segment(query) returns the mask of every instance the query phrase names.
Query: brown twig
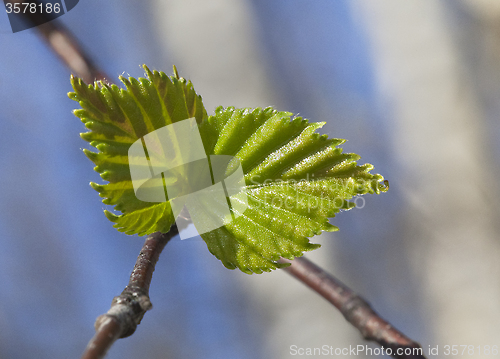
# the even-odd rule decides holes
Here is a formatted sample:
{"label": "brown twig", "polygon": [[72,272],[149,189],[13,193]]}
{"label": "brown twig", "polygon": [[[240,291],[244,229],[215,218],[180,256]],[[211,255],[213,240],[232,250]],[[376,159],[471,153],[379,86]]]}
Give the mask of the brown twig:
{"label": "brown twig", "polygon": [[282,258],[278,261],[281,263],[292,263],[289,267],[284,268],[288,273],[308,286],[326,299],[331,303],[342,313],[346,320],[359,330],[366,340],[377,342],[386,350],[385,353],[390,355],[395,358],[408,359],[425,359],[421,345],[410,339],[377,314],[365,300],[336,278],[305,258],[300,256],[292,261]]}
{"label": "brown twig", "polygon": [[[83,50],[76,39],[66,27],[61,24],[56,20],[48,21],[46,13],[33,13],[28,11],[17,14],[29,23],[36,24],[46,22],[36,27],[41,36],[52,49],[69,68],[71,72],[81,78],[87,83],[93,83],[94,81],[103,80],[108,77],[97,67],[96,67],[91,59]],[[6,0],[13,4],[22,4],[24,0]],[[39,4],[39,1],[31,1]]]}
{"label": "brown twig", "polygon": [[177,227],[174,225],[167,234],[155,233],[148,237],[145,242],[139,255],[133,270],[128,284],[120,295],[113,299],[110,310],[105,314],[98,317],[95,323],[96,332],[94,336],[88,344],[85,351],[82,356],[82,359],[99,359],[103,358],[110,347],[117,339],[126,337],[132,335],[145,314],[152,306],[149,297],[149,288],[154,270],[160,254],[167,243],[172,237],[178,233]]}
{"label": "brown twig", "polygon": [[[154,270],[160,254],[170,239],[179,232],[175,223],[167,234],[157,232],[147,238],[142,248],[130,277],[129,282],[121,294],[113,299],[110,310],[96,319],[95,326],[96,332],[94,336],[89,342],[81,358],[86,359],[100,359],[104,357],[111,346],[118,339],[132,335],[145,314],[152,306],[149,297],[149,288]],[[104,71],[99,70],[79,46],[77,41],[65,27],[56,20],[52,20],[36,27],[42,37],[52,49],[70,69],[76,75],[88,83],[105,79]],[[44,14],[32,14],[28,12],[23,15],[27,21],[34,23],[44,22],[36,17]],[[19,3],[23,1],[8,0],[13,3]]]}

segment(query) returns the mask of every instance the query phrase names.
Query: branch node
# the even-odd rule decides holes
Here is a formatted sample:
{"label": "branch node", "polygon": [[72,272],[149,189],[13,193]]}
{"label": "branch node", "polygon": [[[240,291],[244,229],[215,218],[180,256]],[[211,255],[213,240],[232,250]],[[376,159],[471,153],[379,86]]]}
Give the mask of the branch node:
{"label": "branch node", "polygon": [[[124,338],[133,334],[140,323],[146,311],[150,310],[153,307],[148,295],[143,288],[127,286],[121,294],[113,299],[110,310],[104,315],[114,317],[120,324],[121,330],[119,338]],[[98,326],[99,317],[96,322],[96,327]]]}
{"label": "branch node", "polygon": [[155,266],[161,252],[169,240],[178,233],[177,227],[174,225],[168,233],[164,234],[157,232],[147,238],[137,260],[133,270],[128,284],[120,295],[113,298],[110,308],[107,313],[98,317],[95,322],[95,327],[96,333],[87,346],[81,359],[102,359],[109,348],[118,338],[124,338],[133,334],[140,323],[145,313],[152,308],[152,304],[149,298],[149,287]]}

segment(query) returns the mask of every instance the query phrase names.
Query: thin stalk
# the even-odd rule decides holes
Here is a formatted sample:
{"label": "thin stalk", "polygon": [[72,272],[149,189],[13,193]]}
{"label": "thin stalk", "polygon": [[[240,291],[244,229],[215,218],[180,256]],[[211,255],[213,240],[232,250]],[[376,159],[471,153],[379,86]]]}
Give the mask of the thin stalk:
{"label": "thin stalk", "polygon": [[100,359],[104,357],[111,346],[117,339],[127,337],[133,334],[144,315],[152,306],[149,296],[149,289],[155,267],[161,253],[168,241],[179,232],[175,224],[168,233],[164,234],[157,232],[149,236],[146,240],[142,248],[130,277],[129,282],[121,294],[113,299],[111,306],[108,312],[98,317],[95,323],[96,332],[94,336],[88,344],[81,358],[84,359]]}
{"label": "thin stalk", "polygon": [[425,359],[422,348],[420,344],[410,339],[381,317],[372,309],[369,303],[338,279],[304,257],[299,257],[292,261],[282,258],[278,261],[281,263],[291,263],[289,267],[284,268],[288,273],[308,286],[322,296],[332,304],[342,313],[346,320],[359,330],[365,340],[377,342],[386,350],[385,352],[395,358],[406,359]]}

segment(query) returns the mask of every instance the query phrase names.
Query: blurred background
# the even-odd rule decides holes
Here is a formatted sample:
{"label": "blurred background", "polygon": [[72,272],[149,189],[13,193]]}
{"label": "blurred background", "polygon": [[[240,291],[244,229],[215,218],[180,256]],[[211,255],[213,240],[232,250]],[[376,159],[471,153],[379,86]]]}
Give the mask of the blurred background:
{"label": "blurred background", "polygon": [[[500,176],[500,3],[496,0],[314,0],[147,0],[82,0],[72,11],[59,18],[73,33],[97,63],[114,81],[119,75],[144,76],[141,64],[170,73],[174,63],[182,76],[192,80],[210,114],[218,105],[242,107],[273,106],[316,121],[327,121],[322,133],[349,140],[342,148],[362,155],[361,163],[371,163],[392,185],[388,193],[365,197],[366,205],[331,219],[341,230],[312,239],[323,247],[306,255],[364,296],[382,316],[427,349],[439,346],[440,358],[446,345],[474,345],[475,353],[448,357],[483,357],[485,346],[500,345],[500,253],[499,192],[496,178]],[[92,335],[95,318],[108,310],[113,297],[123,291],[144,239],[117,232],[102,213],[105,206],[88,182],[103,182],[81,150],[89,147],[78,135],[86,129],[71,112],[78,104],[68,99],[70,72],[39,37],[36,28],[12,34],[6,14],[0,16],[0,277],[0,358],[78,358]],[[169,242],[157,266],[150,292],[154,308],[145,317],[133,337],[117,341],[106,358],[295,358],[290,348],[347,347],[366,343],[331,305],[281,270],[252,276],[225,269],[200,240]]]}

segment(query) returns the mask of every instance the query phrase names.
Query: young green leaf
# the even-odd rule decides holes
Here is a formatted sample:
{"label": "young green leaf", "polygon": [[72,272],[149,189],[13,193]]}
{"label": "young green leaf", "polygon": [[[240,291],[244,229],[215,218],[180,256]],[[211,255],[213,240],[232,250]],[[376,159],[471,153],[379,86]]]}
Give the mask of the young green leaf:
{"label": "young green leaf", "polygon": [[[126,233],[143,235],[158,231],[167,232],[175,221],[169,200],[159,203],[144,202],[137,199],[133,188],[127,154],[131,145],[146,134],[173,123],[195,117],[207,156],[212,155],[228,155],[237,157],[227,165],[226,174],[230,174],[240,163],[244,174],[245,187],[242,192],[246,195],[244,200],[240,193],[230,197],[230,202],[221,205],[244,203],[244,206],[230,205],[234,219],[226,225],[201,235],[210,250],[227,268],[238,268],[246,273],[259,273],[284,266],[276,262],[281,257],[292,259],[320,246],[309,242],[309,238],[324,231],[338,230],[327,221],[341,210],[347,210],[355,205],[348,200],[358,195],[386,191],[382,176],[370,173],[372,166],[368,164],[357,166],[359,156],[355,154],[343,154],[339,147],[344,141],[315,133],[324,123],[311,123],[299,117],[292,118],[292,113],[277,111],[271,108],[241,109],[218,107],[213,116],[207,117],[201,98],[195,92],[191,83],[177,76],[169,77],[162,72],[152,72],[144,65],[148,78],[130,79],[120,78],[126,88],[122,89],[102,83],[87,85],[77,78],[72,78],[73,92],[68,95],[80,103],[82,109],[74,111],[90,131],[81,135],[99,152],[83,151],[96,164],[95,168],[108,183],[104,185],[91,184],[100,194],[105,204],[113,205],[120,215],[104,211],[117,229]],[[207,213],[216,209],[211,204],[205,204]]]}
{"label": "young green leaf", "polygon": [[128,234],[146,235],[158,231],[166,233],[175,221],[173,217],[169,202],[157,203],[139,201],[135,195],[129,170],[128,151],[132,143],[152,131],[193,116],[199,124],[207,120],[207,115],[201,99],[196,93],[191,82],[176,76],[167,76],[164,72],[151,71],[144,65],[148,79],[119,77],[126,89],[100,82],[90,85],[85,84],[80,78],[70,77],[74,92],[67,94],[71,99],[78,101],[82,109],[73,111],[90,131],[82,134],[81,137],[97,149],[97,153],[84,149],[85,154],[96,164],[95,170],[109,183],[102,185],[94,183],[90,184],[104,198],[103,203],[114,206],[115,210],[123,213],[119,216],[105,210],[106,217],[115,223],[114,227]]}
{"label": "young green leaf", "polygon": [[271,108],[241,109],[219,107],[203,126],[207,132],[215,133],[217,139],[208,150],[215,155],[231,155],[237,157],[242,165],[245,177],[248,208],[228,225],[201,235],[211,252],[229,268],[238,268],[247,273],[267,271],[280,267],[276,262],[281,257],[292,259],[320,246],[310,243],[308,238],[325,231],[334,231],[338,229],[327,221],[339,211],[352,208],[354,204],[348,201],[353,197],[367,193],[379,193],[387,190],[380,175],[369,173],[373,166],[368,164],[359,167],[356,163],[360,156],[354,154],[343,154],[342,149],[337,147],[345,140],[328,138],[315,132],[325,123],[311,123],[299,117],[292,119],[290,113],[277,111]]}

